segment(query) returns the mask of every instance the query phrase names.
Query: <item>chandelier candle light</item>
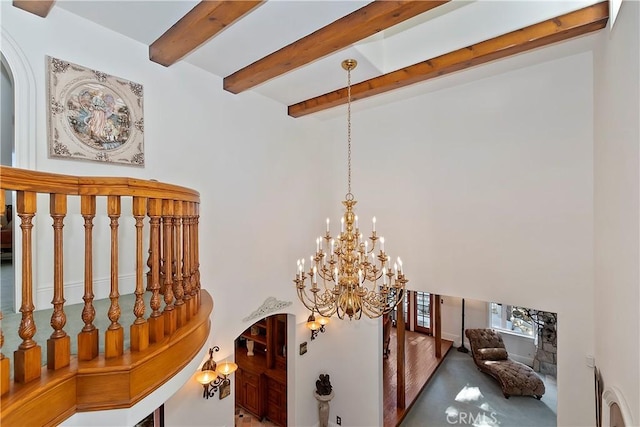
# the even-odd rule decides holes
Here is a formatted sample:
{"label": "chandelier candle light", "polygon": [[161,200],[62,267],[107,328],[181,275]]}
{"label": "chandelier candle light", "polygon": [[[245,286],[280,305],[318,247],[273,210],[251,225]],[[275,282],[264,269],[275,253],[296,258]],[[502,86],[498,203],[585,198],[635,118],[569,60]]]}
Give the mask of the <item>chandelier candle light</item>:
{"label": "chandelier candle light", "polygon": [[404,276],[402,262],[399,257],[391,269],[390,258],[384,250],[384,237],[378,237],[376,233],[376,218],[373,217],[372,233],[368,240],[364,240],[359,228],[358,217],[353,210],[357,202],[351,192],[351,71],[358,65],[355,60],[349,59],[342,62],[342,66],[348,73],[347,99],[348,109],[347,123],[348,145],[348,189],[343,204],[346,210],[341,220],[341,232],[335,239],[330,232],[330,219],[326,220],[326,235],[316,238],[316,252],[310,259],[309,269],[305,271],[305,258],[297,260],[297,269],[295,283],[299,299],[310,311],[324,317],[330,317],[337,313],[338,318],[360,319],[363,313],[370,318],[377,318],[392,311],[403,299],[407,280]]}

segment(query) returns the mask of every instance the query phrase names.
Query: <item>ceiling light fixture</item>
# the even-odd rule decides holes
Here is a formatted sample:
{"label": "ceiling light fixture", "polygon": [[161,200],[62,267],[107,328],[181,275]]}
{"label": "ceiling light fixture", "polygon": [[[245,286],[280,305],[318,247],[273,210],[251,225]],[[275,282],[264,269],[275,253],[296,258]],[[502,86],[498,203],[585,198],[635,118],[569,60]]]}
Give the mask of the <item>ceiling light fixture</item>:
{"label": "ceiling light fixture", "polygon": [[403,298],[407,281],[403,272],[402,261],[398,258],[392,269],[384,247],[384,238],[377,236],[375,228],[377,218],[373,218],[372,235],[365,241],[359,229],[358,218],[353,209],[357,202],[351,192],[351,72],[357,65],[357,60],[349,59],[342,62],[342,66],[348,73],[347,99],[348,103],[347,127],[348,143],[348,188],[343,204],[346,210],[341,220],[341,231],[337,237],[333,238],[330,233],[330,220],[326,221],[327,226],[325,236],[316,238],[316,252],[310,259],[309,271],[305,271],[305,259],[298,260],[295,283],[299,299],[309,310],[325,317],[330,317],[335,314],[342,320],[346,315],[351,319],[361,319],[362,313],[371,318],[377,318],[392,311]]}

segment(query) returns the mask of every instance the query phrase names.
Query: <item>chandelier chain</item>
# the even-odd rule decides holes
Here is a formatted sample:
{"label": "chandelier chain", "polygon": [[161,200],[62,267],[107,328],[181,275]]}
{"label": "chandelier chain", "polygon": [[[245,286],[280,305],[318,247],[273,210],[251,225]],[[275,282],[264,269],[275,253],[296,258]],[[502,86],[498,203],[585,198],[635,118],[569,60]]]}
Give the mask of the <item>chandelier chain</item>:
{"label": "chandelier chain", "polygon": [[348,153],[348,185],[347,200],[353,200],[353,195],[351,191],[351,155],[352,151],[351,146],[351,68],[347,68],[348,74],[347,97],[348,104],[347,119]]}

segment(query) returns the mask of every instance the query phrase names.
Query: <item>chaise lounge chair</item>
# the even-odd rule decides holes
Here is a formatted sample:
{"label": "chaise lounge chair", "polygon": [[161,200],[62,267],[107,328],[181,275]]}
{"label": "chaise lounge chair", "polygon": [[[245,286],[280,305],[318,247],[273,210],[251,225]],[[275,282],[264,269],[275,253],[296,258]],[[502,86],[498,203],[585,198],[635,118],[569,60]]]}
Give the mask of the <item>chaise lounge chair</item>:
{"label": "chaise lounge chair", "polygon": [[531,367],[510,359],[500,334],[491,329],[466,329],[465,334],[469,340],[474,361],[480,371],[487,373],[498,381],[506,398],[513,396],[533,396],[540,399],[545,392],[544,383]]}

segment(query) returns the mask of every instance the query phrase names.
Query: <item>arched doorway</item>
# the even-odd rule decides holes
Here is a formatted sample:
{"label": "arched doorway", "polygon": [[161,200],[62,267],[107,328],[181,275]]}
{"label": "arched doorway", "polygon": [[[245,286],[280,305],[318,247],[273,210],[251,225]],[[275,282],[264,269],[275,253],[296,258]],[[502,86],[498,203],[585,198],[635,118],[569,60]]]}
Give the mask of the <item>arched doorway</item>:
{"label": "arched doorway", "polygon": [[[0,57],[3,66],[12,85],[13,99],[12,117],[13,137],[11,143],[12,149],[11,166],[27,169],[36,169],[36,152],[35,148],[36,128],[36,86],[34,73],[26,57],[13,38],[4,28],[0,28],[0,34],[2,39]],[[9,284],[14,284],[13,300],[14,304],[12,311],[18,311],[22,295],[20,284],[22,280],[21,265],[21,257],[12,256],[13,280],[8,280]],[[14,232],[12,236],[12,254],[20,254],[22,248],[21,241]],[[15,193],[6,196],[7,204],[15,205]],[[14,228],[18,229],[19,225],[16,221],[15,208],[12,213],[13,217]],[[34,271],[32,272],[34,283],[37,279]],[[34,266],[36,263],[36,254],[33,258]]]}

